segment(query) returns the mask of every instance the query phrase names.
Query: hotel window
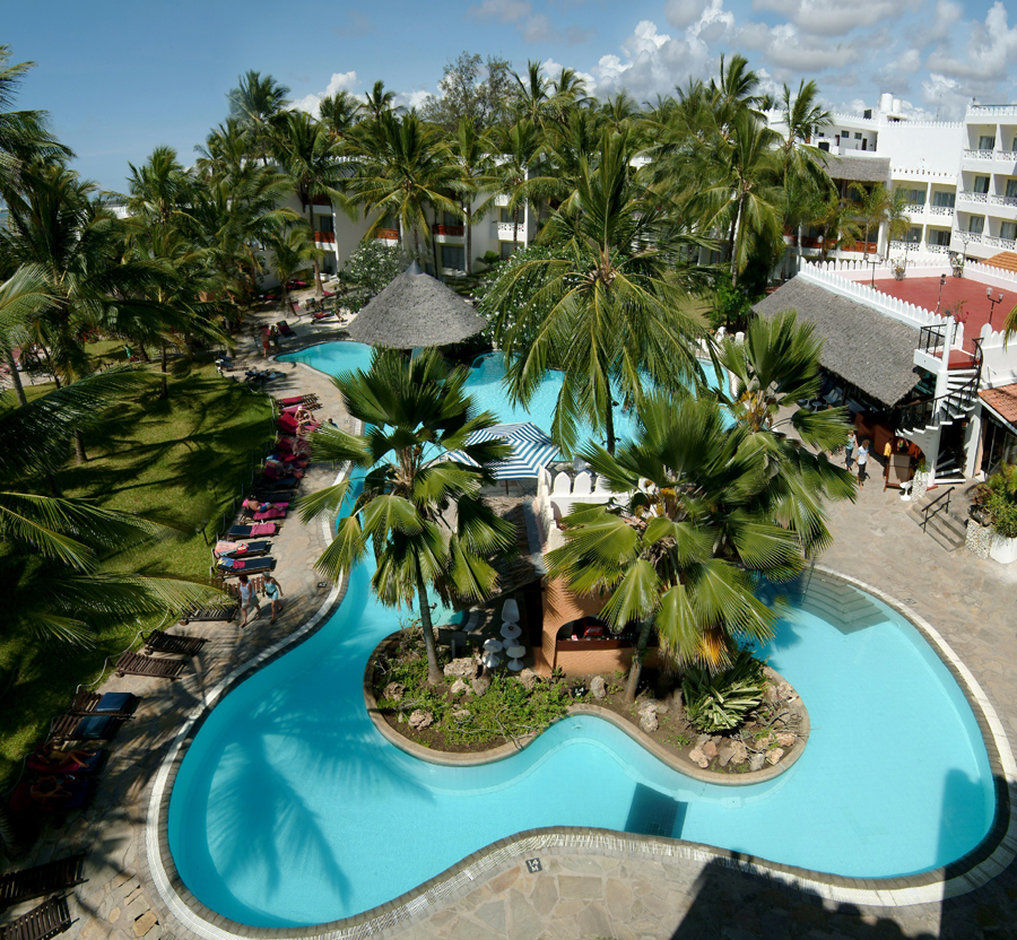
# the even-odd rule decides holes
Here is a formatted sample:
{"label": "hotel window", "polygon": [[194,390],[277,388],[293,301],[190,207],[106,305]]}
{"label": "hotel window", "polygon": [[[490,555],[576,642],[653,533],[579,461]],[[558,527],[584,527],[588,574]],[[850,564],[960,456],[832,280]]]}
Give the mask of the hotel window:
{"label": "hotel window", "polygon": [[513,210],[507,207],[500,207],[499,212],[499,221],[502,223],[511,223],[514,221],[513,214]]}
{"label": "hotel window", "polygon": [[995,137],[990,135],[982,135],[979,137],[978,150],[993,150],[995,147]]}
{"label": "hotel window", "polygon": [[904,197],[909,205],[924,205],[926,200],[926,190],[921,189],[902,189]]}
{"label": "hotel window", "polygon": [[955,193],[947,191],[938,191],[932,193],[932,205],[937,206],[954,207],[955,203]]}
{"label": "hotel window", "polygon": [[501,260],[507,260],[512,254],[515,247],[514,243],[510,241],[503,241],[499,243],[500,255]]}
{"label": "hotel window", "polygon": [[442,225],[447,227],[452,226],[462,225],[462,219],[456,214],[448,212],[443,212]]}
{"label": "hotel window", "polygon": [[967,231],[973,234],[980,234],[983,232],[984,224],[984,216],[971,216],[969,219]]}
{"label": "hotel window", "polygon": [[444,244],[440,246],[441,248],[441,255],[442,267],[446,269],[450,269],[458,271],[465,270],[465,252],[463,247]]}
{"label": "hotel window", "polygon": [[1011,240],[1017,239],[1017,222],[1002,222],[1000,226],[1000,236],[1002,239]]}
{"label": "hotel window", "polygon": [[951,234],[949,230],[930,230],[928,238],[930,244],[947,246],[950,244]]}
{"label": "hotel window", "polygon": [[1006,181],[1005,194],[1008,197],[1017,197],[1017,178],[1011,178]]}
{"label": "hotel window", "polygon": [[989,192],[989,176],[975,176],[973,182],[973,192],[983,194]]}
{"label": "hotel window", "polygon": [[862,139],[862,134],[859,132],[855,132],[854,137],[857,141],[858,140]]}

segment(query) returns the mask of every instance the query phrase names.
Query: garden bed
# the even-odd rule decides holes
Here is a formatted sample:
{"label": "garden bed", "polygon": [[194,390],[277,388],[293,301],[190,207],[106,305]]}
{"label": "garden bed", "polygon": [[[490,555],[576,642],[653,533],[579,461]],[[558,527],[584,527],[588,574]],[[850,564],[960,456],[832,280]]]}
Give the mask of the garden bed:
{"label": "garden bed", "polygon": [[724,783],[751,783],[778,775],[792,765],[804,749],[810,731],[806,708],[791,685],[767,666],[763,701],[737,730],[708,734],[697,731],[687,719],[680,690],[669,690],[667,680],[646,670],[646,687],[633,703],[625,701],[623,676],[538,676],[527,669],[518,674],[481,675],[479,663],[470,657],[442,663],[446,682],[432,689],[426,686],[426,662],[420,630],[403,630],[386,638],[373,653],[365,670],[364,689],[368,709],[380,731],[395,744],[424,759],[459,764],[496,760],[516,752],[549,726],[569,714],[592,714],[611,721],[672,767],[698,779]]}

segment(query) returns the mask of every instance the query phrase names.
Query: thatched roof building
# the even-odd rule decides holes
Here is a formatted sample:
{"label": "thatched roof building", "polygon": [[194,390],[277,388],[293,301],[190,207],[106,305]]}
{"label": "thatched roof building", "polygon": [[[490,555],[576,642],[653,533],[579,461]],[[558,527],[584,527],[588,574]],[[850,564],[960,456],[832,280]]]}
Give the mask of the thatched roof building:
{"label": "thatched roof building", "polygon": [[348,330],[350,338],[374,346],[402,349],[447,345],[460,342],[486,328],[487,322],[467,301],[433,277],[422,272],[414,262],[361,309]]}
{"label": "thatched roof building", "polygon": [[919,331],[872,308],[827,290],[796,276],[754,306],[756,312],[766,317],[790,309],[797,311],[799,320],[814,324],[816,333],[823,341],[820,360],[822,366],[856,387],[872,399],[888,407],[894,406],[912,390],[918,381],[914,363],[914,354],[919,338]]}

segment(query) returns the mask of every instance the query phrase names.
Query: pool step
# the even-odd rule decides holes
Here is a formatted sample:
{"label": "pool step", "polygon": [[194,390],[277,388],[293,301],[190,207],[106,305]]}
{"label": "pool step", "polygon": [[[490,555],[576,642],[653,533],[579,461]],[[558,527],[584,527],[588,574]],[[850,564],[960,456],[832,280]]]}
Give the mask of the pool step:
{"label": "pool step", "polygon": [[802,609],[818,615],[828,620],[841,630],[852,631],[885,621],[886,616],[867,596],[850,585],[815,577],[809,584],[805,594],[798,606]]}

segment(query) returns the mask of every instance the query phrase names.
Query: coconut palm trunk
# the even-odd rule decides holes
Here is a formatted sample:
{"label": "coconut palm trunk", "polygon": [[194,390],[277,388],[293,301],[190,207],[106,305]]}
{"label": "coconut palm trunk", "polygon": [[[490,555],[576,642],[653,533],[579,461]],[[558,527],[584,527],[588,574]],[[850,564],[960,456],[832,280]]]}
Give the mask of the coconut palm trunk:
{"label": "coconut palm trunk", "polygon": [[19,404],[23,405],[27,404],[27,399],[24,390],[19,372],[11,348],[5,348],[5,360],[9,370],[14,391]]}
{"label": "coconut palm trunk", "polygon": [[[313,267],[316,297],[321,298],[324,296],[323,283],[322,284],[320,262],[316,253],[313,259]],[[312,238],[316,240],[314,228],[313,203],[309,201],[308,206],[308,220]]]}
{"label": "coconut palm trunk", "polygon": [[641,621],[636,645],[627,677],[625,692],[625,700],[630,703],[635,701],[641,676],[642,667],[645,657],[652,625],[652,621],[648,619]]}
{"label": "coconut palm trunk", "polygon": [[442,681],[443,673],[438,663],[433,626],[432,622],[426,585],[418,563],[416,567],[416,584],[418,596],[421,622],[428,668],[428,683],[435,686]]}

